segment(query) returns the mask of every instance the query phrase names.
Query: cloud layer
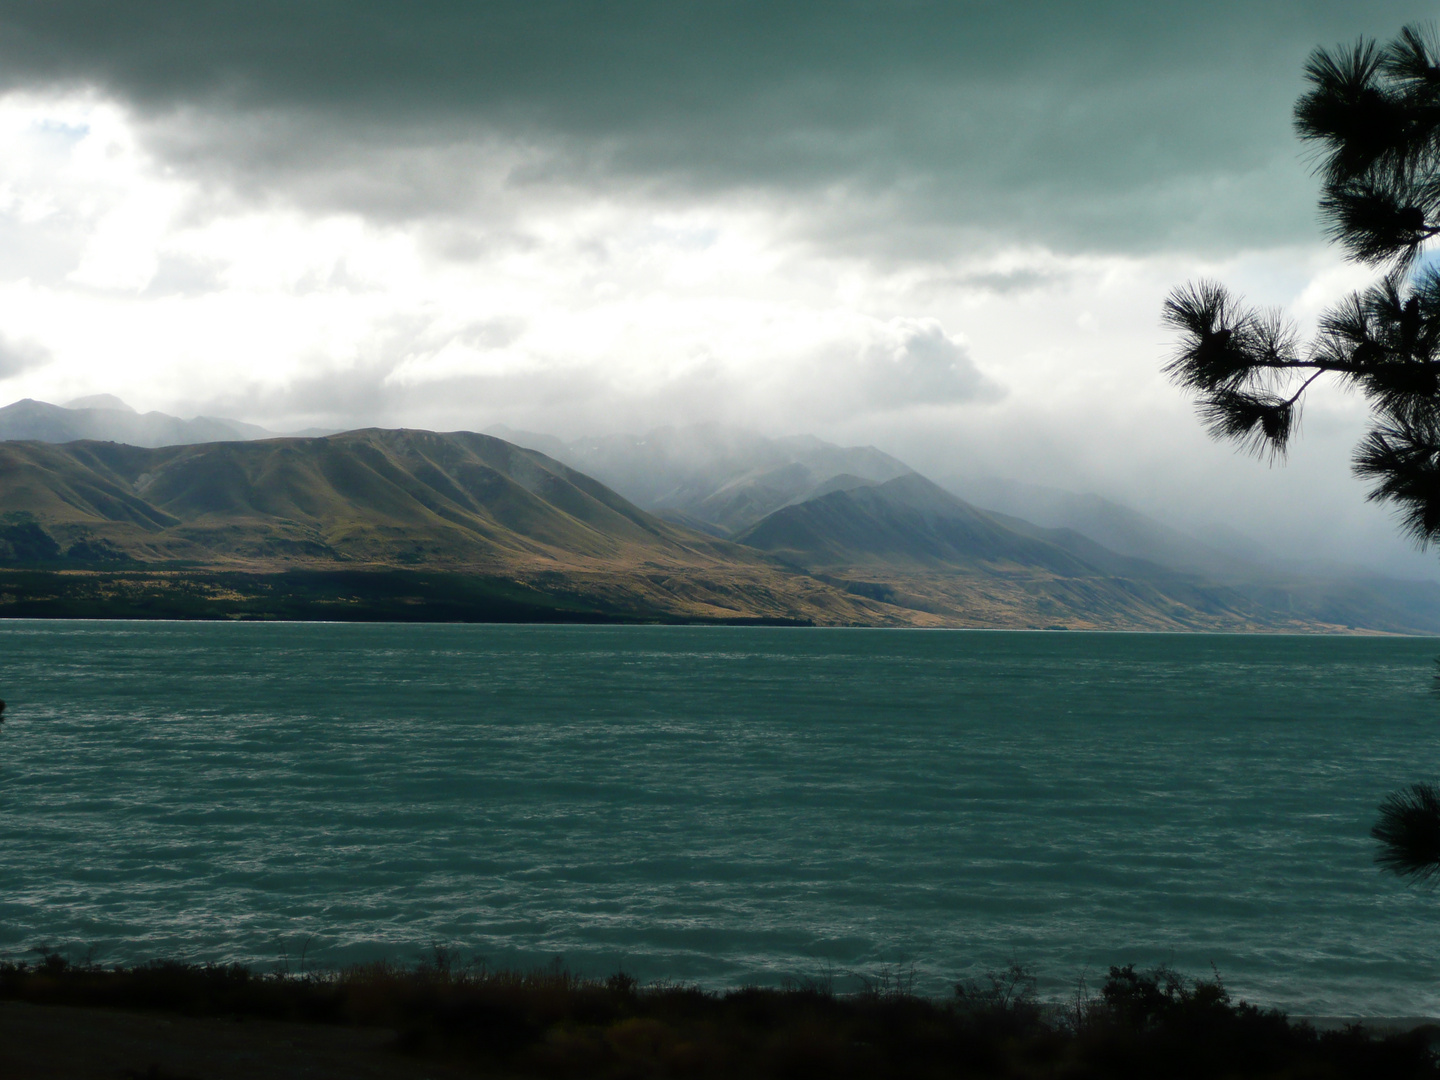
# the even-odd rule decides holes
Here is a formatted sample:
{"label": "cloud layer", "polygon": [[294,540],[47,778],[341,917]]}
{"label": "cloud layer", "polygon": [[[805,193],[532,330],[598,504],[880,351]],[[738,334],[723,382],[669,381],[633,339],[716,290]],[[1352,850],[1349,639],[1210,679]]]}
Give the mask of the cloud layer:
{"label": "cloud layer", "polygon": [[677,4],[656,0],[601,6],[576,0],[434,5],[350,2],[157,3],[139,9],[61,0],[0,10],[0,78],[12,88],[94,89],[135,109],[153,149],[177,165],[210,172],[241,191],[376,217],[419,219],[476,211],[489,197],[484,157],[499,154],[509,187],[643,185],[655,197],[683,200],[725,192],[807,193],[838,214],[816,213],[808,224],[826,243],[846,242],[898,256],[954,242],[950,231],[994,242],[1129,251],[1181,244],[1209,248],[1306,239],[1311,231],[1310,184],[1296,163],[1288,116],[1308,51],[1433,14],[1426,4],[1394,0],[1365,4],[1288,0],[1159,6],[1145,3],[898,4],[865,2]]}

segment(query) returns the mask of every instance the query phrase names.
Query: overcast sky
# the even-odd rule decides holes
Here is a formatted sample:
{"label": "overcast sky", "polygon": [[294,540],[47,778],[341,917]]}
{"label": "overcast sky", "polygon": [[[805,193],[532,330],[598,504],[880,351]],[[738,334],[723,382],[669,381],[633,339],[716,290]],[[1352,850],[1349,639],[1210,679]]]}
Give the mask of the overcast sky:
{"label": "overcast sky", "polygon": [[1173,285],[1210,275],[1309,324],[1323,307],[1372,278],[1323,242],[1315,209],[1316,184],[1289,122],[1309,51],[1437,17],[1437,5],[1405,2],[885,3],[546,3],[85,3],[0,1],[0,401],[116,393],[140,409],[233,416],[281,430],[375,424],[480,429],[502,423],[568,437],[707,421],[877,445],[936,477],[979,472],[1107,495],[1174,522],[1227,524],[1299,557],[1339,557],[1436,577],[1437,556],[1413,553],[1347,469],[1364,417],[1360,402],[1336,392],[1315,393],[1290,461],[1274,468],[1207,441],[1183,396],[1158,374],[1170,348],[1158,312]]}

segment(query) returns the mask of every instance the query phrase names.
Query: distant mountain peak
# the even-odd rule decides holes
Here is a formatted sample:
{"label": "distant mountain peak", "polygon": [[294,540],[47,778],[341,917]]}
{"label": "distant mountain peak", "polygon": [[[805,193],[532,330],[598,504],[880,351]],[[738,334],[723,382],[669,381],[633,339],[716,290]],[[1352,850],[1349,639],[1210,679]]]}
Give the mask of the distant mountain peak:
{"label": "distant mountain peak", "polygon": [[0,441],[33,441],[51,443],[65,443],[83,440],[121,443],[133,446],[152,447],[253,440],[273,437],[275,433],[257,426],[230,419],[197,417],[188,420],[152,411],[142,415],[114,395],[95,395],[74,400],[64,407],[27,398],[0,409]]}
{"label": "distant mountain peak", "polygon": [[63,407],[67,409],[100,409],[124,412],[133,414],[137,411],[131,406],[115,395],[102,393],[81,397],[65,403]]}
{"label": "distant mountain peak", "polygon": [[540,451],[600,480],[644,509],[719,536],[733,536],[776,509],[836,489],[883,482],[912,472],[907,465],[873,447],[841,447],[807,434],[770,438],[750,429],[711,422],[691,425],[658,427],[641,434],[615,434],[566,440],[505,428],[491,429],[508,439]]}

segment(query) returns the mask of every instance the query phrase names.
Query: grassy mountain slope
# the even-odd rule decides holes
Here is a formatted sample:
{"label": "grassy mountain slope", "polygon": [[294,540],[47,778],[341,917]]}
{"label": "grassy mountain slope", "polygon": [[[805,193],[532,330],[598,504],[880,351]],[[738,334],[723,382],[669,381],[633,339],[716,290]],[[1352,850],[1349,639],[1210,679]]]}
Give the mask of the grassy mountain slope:
{"label": "grassy mountain slope", "polygon": [[561,551],[578,557],[613,558],[630,546],[682,549],[688,536],[642,513],[598,483],[538,455],[481,435],[371,430],[326,438],[207,444],[147,449],[112,443],[0,443],[0,479],[6,511],[24,511],[58,527],[84,527],[120,543],[137,544],[144,553],[237,560],[275,557],[277,537],[298,542],[290,555],[387,562],[421,549],[432,561],[474,563]]}
{"label": "grassy mountain slope", "polygon": [[822,624],[1160,629],[1374,629],[1401,632],[1440,632],[1440,596],[1379,579],[1305,591],[1297,580],[1240,588],[1113,551],[1072,530],[1045,528],[977,509],[906,469],[880,483],[863,474],[832,471],[847,462],[884,475],[894,466],[819,443],[810,466],[792,460],[730,478],[691,504],[711,516],[740,520],[782,495],[785,503],[728,542],[713,521],[693,517],[694,529],[645,512],[600,482],[539,452],[475,433],[367,430],[329,436],[145,448],[111,442],[0,442],[0,614],[215,617],[798,621]]}
{"label": "grassy mountain slope", "polygon": [[[913,618],[784,569],[760,553],[684,529],[646,514],[596,481],[533,451],[477,434],[368,430],[321,438],[234,442],[150,449],[111,443],[0,442],[0,514],[7,523],[11,561],[80,554],[81,561],[243,573],[410,567],[516,581],[589,610],[662,617],[794,619],[838,623],[913,623]],[[37,529],[54,544],[52,553],[32,533]]]}

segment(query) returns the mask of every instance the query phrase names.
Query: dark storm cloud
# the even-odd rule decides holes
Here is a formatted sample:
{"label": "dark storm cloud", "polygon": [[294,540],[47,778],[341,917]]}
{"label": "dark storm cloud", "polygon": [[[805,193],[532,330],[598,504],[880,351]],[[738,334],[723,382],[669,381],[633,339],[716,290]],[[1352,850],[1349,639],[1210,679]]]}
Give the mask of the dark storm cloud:
{"label": "dark storm cloud", "polygon": [[736,192],[779,196],[826,193],[811,226],[817,239],[916,253],[953,242],[954,229],[1073,248],[1132,250],[1180,245],[1219,248],[1314,238],[1312,190],[1288,123],[1306,52],[1365,33],[1386,36],[1433,9],[1407,0],[1290,3],[777,3],[589,2],[441,3],[286,2],[113,4],[57,1],[0,5],[0,79],[11,87],[91,85],[129,102],[147,116],[152,145],[187,168],[210,170],[242,191],[398,218],[471,212],[477,196],[472,174],[495,139],[530,150],[509,184],[645,185],[656,198]]}

